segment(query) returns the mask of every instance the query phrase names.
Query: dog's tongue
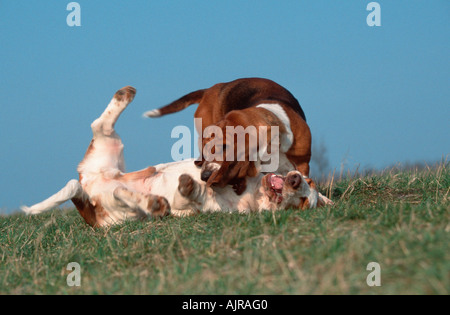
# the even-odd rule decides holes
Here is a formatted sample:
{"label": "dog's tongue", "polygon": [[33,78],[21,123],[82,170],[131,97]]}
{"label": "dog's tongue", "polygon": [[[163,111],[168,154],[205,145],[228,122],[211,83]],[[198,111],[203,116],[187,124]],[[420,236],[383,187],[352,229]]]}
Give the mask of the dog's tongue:
{"label": "dog's tongue", "polygon": [[282,178],[278,176],[273,175],[271,178],[271,180],[272,188],[276,190],[282,190],[284,182],[283,178]]}

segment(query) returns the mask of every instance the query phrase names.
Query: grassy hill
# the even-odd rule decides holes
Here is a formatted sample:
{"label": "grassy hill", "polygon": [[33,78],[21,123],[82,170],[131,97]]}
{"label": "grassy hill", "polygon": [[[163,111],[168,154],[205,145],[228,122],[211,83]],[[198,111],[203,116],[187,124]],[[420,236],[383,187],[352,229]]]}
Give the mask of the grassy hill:
{"label": "grassy hill", "polygon": [[[170,218],[127,223],[107,229],[93,229],[86,225],[76,211],[54,211],[36,216],[13,215],[0,217],[0,294],[262,294],[450,294],[450,205],[449,198],[450,174],[448,162],[434,168],[417,171],[398,171],[394,169],[363,177],[355,176],[321,185],[320,190],[336,201],[336,206],[304,212],[290,210],[247,215],[231,214],[207,214],[186,218]],[[370,287],[366,284],[367,266],[371,262],[378,262],[381,267],[381,287]],[[78,262],[81,267],[81,287],[69,287],[65,281],[69,273],[66,269],[69,262]]]}

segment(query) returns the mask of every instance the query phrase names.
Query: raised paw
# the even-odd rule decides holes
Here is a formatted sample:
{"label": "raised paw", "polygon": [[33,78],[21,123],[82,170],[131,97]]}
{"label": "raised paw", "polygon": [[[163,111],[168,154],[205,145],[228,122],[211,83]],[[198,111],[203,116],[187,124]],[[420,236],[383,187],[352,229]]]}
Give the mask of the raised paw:
{"label": "raised paw", "polygon": [[179,178],[179,182],[178,189],[181,195],[185,197],[189,197],[193,192],[195,187],[195,182],[193,178],[190,175],[186,174],[182,174]]}
{"label": "raised paw", "polygon": [[116,92],[114,96],[118,101],[126,101],[131,102],[134,98],[136,93],[136,89],[135,88],[130,86],[126,86]]}

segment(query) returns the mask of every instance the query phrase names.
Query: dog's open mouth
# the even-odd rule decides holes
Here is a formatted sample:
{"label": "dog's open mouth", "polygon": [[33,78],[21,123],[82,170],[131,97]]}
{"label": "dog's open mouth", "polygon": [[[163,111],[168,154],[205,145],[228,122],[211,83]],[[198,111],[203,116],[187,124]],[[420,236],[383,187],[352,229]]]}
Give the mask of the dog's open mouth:
{"label": "dog's open mouth", "polygon": [[265,176],[265,186],[267,195],[269,196],[272,201],[277,203],[281,203],[283,199],[282,192],[285,180],[286,179],[282,176],[277,175],[273,174],[269,174]]}

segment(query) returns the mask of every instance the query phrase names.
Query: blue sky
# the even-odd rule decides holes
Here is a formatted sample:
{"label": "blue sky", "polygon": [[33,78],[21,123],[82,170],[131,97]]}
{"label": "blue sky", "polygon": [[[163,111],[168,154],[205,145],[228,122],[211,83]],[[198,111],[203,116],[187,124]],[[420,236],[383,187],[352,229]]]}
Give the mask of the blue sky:
{"label": "blue sky", "polygon": [[69,27],[66,23],[68,1],[0,0],[0,144],[0,212],[12,211],[22,205],[36,203],[56,192],[70,179],[77,178],[76,167],[82,158],[91,138],[90,124],[103,110],[116,90],[130,84],[139,90],[135,100],[121,117],[116,127],[124,142],[127,169],[131,171],[171,160],[171,147],[177,141],[169,136],[174,126],[181,125],[193,126],[194,106],[183,112],[156,120],[145,120],[140,115],[145,111],[166,104],[191,91],[243,77],[267,77],[283,85],[297,97],[305,112],[314,137],[326,144],[331,169],[339,169],[344,160],[347,167],[382,167],[401,162],[436,162],[450,153],[450,58],[450,2],[446,0],[423,1],[417,0],[378,1],[381,7],[381,27],[369,27],[366,22],[368,1],[356,0],[268,1],[264,0],[188,1],[137,0],[129,1],[77,1],[81,7],[81,27]]}

